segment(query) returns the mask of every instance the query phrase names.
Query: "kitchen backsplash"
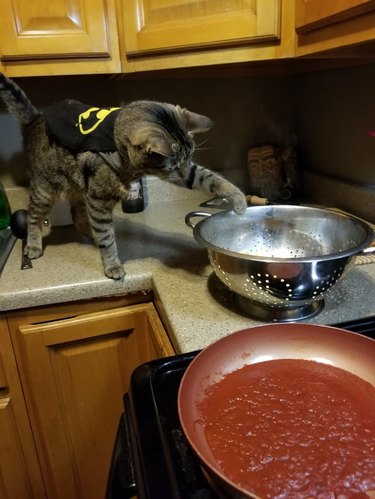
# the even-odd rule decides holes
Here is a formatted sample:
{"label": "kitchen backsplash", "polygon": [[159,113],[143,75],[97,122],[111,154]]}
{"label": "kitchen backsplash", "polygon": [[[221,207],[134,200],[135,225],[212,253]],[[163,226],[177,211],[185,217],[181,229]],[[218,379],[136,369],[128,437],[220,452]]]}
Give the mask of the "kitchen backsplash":
{"label": "kitchen backsplash", "polygon": [[299,148],[304,166],[308,169],[327,175],[361,184],[375,189],[375,138],[369,135],[369,130],[375,130],[375,64],[343,69],[330,70],[295,76],[292,81],[293,109],[294,128],[298,133]]}
{"label": "kitchen backsplash", "polygon": [[321,204],[328,207],[338,208],[351,213],[371,223],[375,223],[375,190],[360,184],[336,179],[317,172],[305,171],[303,180],[304,184],[304,194],[305,200],[315,204]]}

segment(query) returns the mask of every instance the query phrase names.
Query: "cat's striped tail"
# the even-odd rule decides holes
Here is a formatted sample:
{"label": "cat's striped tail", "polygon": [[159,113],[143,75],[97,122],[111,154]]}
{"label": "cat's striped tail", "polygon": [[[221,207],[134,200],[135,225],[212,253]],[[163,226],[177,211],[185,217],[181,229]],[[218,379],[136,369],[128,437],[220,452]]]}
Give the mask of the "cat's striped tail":
{"label": "cat's striped tail", "polygon": [[11,79],[0,72],[0,94],[9,112],[15,116],[22,126],[27,126],[37,118],[41,113],[34,106],[20,87]]}

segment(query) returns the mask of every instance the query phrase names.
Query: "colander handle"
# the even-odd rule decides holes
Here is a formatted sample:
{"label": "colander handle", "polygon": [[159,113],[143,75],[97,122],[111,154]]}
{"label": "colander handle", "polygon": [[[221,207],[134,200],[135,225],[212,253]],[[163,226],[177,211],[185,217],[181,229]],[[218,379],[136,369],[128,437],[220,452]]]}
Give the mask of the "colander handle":
{"label": "colander handle", "polygon": [[195,228],[195,224],[191,221],[192,218],[197,217],[204,217],[206,218],[211,216],[211,214],[206,212],[198,211],[192,211],[185,216],[185,221],[186,225],[193,229]]}

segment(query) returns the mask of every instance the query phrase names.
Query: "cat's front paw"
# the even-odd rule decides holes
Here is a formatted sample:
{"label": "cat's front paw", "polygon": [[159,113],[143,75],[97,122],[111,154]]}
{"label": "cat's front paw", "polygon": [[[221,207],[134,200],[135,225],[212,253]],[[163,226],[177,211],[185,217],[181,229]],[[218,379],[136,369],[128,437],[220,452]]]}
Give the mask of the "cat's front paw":
{"label": "cat's front paw", "polygon": [[123,265],[112,265],[114,266],[106,267],[105,270],[105,274],[110,278],[116,281],[123,281],[125,276],[125,272],[122,266]]}
{"label": "cat's front paw", "polygon": [[236,213],[240,215],[244,213],[247,207],[247,202],[244,194],[239,190],[237,191],[239,192],[232,193],[229,199],[231,201],[233,208]]}
{"label": "cat's front paw", "polygon": [[33,246],[29,246],[27,245],[24,250],[24,255],[30,258],[31,259],[36,259],[42,256],[43,254],[43,249],[39,247]]}

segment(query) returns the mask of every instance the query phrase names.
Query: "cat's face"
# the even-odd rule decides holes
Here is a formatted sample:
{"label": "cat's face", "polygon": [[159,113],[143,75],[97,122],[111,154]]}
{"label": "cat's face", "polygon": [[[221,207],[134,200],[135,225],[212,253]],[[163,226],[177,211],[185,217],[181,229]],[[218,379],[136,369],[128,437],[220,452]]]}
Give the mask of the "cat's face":
{"label": "cat's face", "polygon": [[204,116],[193,113],[174,105],[149,101],[136,101],[127,106],[120,112],[115,124],[115,141],[120,154],[125,154],[129,157],[132,167],[137,171],[158,176],[164,178],[173,179],[178,173],[179,169],[191,159],[195,149],[193,137],[195,133],[208,131],[212,124],[211,120]]}

